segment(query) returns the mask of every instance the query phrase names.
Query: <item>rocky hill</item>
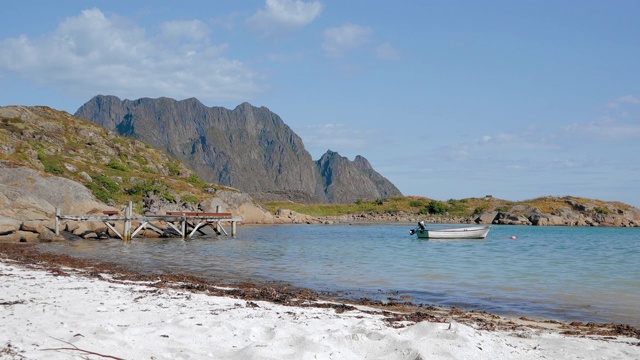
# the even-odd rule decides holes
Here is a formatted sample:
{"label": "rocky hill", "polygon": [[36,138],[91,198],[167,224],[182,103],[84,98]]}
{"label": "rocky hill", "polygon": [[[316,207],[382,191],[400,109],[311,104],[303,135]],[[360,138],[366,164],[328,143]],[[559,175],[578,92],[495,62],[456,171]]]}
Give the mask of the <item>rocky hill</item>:
{"label": "rocky hill", "polygon": [[276,217],[256,204],[245,194],[233,189],[202,181],[197,175],[166,153],[150,147],[140,141],[120,136],[113,132],[90,122],[76,118],[67,113],[46,107],[9,106],[0,108],[0,239],[4,236],[23,238],[19,231],[25,221],[37,221],[53,220],[56,207],[64,214],[86,214],[121,208],[128,201],[133,201],[136,213],[163,213],[167,211],[213,211],[219,206],[250,223],[269,223],[280,222]]}
{"label": "rocky hill", "polygon": [[319,161],[314,162],[306,150],[300,137],[287,126],[279,116],[264,107],[255,107],[247,103],[241,104],[232,110],[220,107],[207,107],[194,98],[178,101],[168,98],[128,100],[121,100],[117,97],[100,95],[93,98],[78,109],[74,116],[90,121],[122,135],[131,136],[166,152],[180,160],[203,180],[236,188],[248,193],[257,200],[288,200],[305,203],[349,203],[361,198],[367,200],[402,194],[394,185],[374,170],[365,158],[358,156],[353,162],[329,150]]}

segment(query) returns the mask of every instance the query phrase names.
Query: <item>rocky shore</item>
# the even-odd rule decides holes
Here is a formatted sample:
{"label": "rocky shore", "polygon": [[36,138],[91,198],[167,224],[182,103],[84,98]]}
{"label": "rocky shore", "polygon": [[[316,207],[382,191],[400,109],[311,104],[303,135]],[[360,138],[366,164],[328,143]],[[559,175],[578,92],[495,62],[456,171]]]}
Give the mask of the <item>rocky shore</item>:
{"label": "rocky shore", "polygon": [[351,214],[334,217],[321,217],[309,219],[317,223],[332,222],[404,222],[413,223],[422,220],[428,223],[453,224],[483,224],[506,225],[551,226],[575,226],[640,227],[640,209],[624,210],[611,205],[606,214],[597,211],[597,205],[583,205],[570,200],[566,200],[566,207],[556,213],[544,213],[535,207],[525,206],[515,206],[508,211],[489,211],[470,217],[443,216],[406,214],[401,212],[392,214],[382,213],[371,213]]}
{"label": "rocky shore", "polygon": [[[144,214],[164,214],[168,211],[199,211],[212,212],[219,208],[243,218],[243,224],[327,224],[361,222],[391,222],[414,223],[421,220],[431,223],[484,224],[550,226],[595,226],[640,227],[640,209],[617,207],[615,203],[609,204],[604,209],[594,204],[583,204],[569,199],[565,201],[566,206],[554,213],[544,213],[535,207],[518,205],[510,207],[507,211],[486,211],[470,217],[459,217],[407,214],[400,211],[393,213],[371,212],[338,216],[317,217],[299,213],[288,209],[280,209],[272,214],[254,202],[252,198],[241,192],[229,190],[216,190],[215,196],[196,204],[172,202],[152,193],[144,195]],[[82,215],[101,214],[105,211],[119,211],[118,207],[102,203],[82,184],[62,177],[46,175],[36,170],[0,161],[0,242],[10,242],[59,241],[65,238],[54,234],[56,208],[63,214]],[[101,222],[70,222],[63,222],[61,229],[66,237],[77,236],[85,238],[101,238],[116,237],[115,233]],[[148,237],[161,237],[157,232],[146,230],[139,236]]]}

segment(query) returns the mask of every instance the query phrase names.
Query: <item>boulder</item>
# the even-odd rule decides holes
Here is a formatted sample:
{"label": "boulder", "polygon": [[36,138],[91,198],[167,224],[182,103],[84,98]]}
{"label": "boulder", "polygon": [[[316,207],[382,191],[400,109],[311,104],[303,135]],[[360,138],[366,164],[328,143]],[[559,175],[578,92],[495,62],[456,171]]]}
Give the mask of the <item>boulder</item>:
{"label": "boulder", "polygon": [[[155,231],[147,228],[148,229],[141,230],[136,236],[136,237],[147,238],[151,238],[156,239],[162,237],[162,235]],[[116,235],[112,236],[110,237],[116,237]]]}
{"label": "boulder", "polygon": [[292,210],[286,209],[279,209],[276,213],[273,220],[277,223],[293,223],[300,224],[307,223],[305,224],[318,223],[322,223],[323,221],[319,219],[309,215],[303,214],[298,213]]}
{"label": "boulder", "polygon": [[255,204],[250,196],[244,193],[234,191],[218,190],[216,193],[217,197],[207,199],[199,203],[199,207],[202,211],[209,212],[215,212],[219,205],[221,212],[229,212],[238,217],[242,217],[244,223],[259,224],[272,224],[275,220],[273,215],[263,208]]}
{"label": "boulder", "polygon": [[72,233],[77,229],[80,227],[79,223],[75,221],[68,221],[62,224],[62,228],[66,230],[65,231]]}
{"label": "boulder", "polygon": [[494,222],[495,224],[508,225],[531,225],[531,222],[523,215],[519,215],[507,213],[499,213]]}
{"label": "boulder", "polygon": [[640,221],[640,212],[636,209],[632,210],[622,211],[622,216],[627,220],[631,222],[635,222]]}
{"label": "boulder", "polygon": [[98,239],[99,237],[100,236],[96,233],[92,231],[90,231],[85,233],[81,236],[85,239]]}
{"label": "boulder", "polygon": [[[0,216],[22,221],[36,219],[49,219],[55,217],[55,207],[45,200],[36,196],[27,190],[23,188],[18,184],[11,185],[3,184],[0,180]],[[6,169],[1,169],[0,174],[1,179]]]}
{"label": "boulder", "polygon": [[274,223],[274,218],[272,214],[264,209],[253,204],[246,203],[239,206],[236,210],[238,215],[243,218],[243,223],[256,224],[270,224]]}
{"label": "boulder", "polygon": [[21,231],[20,230],[6,235],[0,236],[0,243],[7,243],[28,242],[35,242],[39,241],[37,233]]}
{"label": "boulder", "polygon": [[88,223],[84,222],[80,223],[77,223],[77,226],[73,226],[74,229],[70,231],[75,235],[83,237],[88,233],[93,231],[89,229]]}
{"label": "boulder", "polygon": [[596,205],[588,203],[589,204],[581,204],[573,200],[569,199],[568,198],[565,202],[571,206],[573,210],[583,213],[586,212],[594,211],[596,207]]}
{"label": "boulder", "polygon": [[498,215],[498,211],[488,211],[490,212],[485,212],[481,214],[477,217],[475,218],[474,222],[478,224],[493,224],[494,221]]}
{"label": "boulder", "polygon": [[564,207],[559,210],[557,214],[553,214],[562,218],[564,225],[574,226],[584,222],[584,216],[582,213],[574,211],[572,208]]}
{"label": "boulder", "polygon": [[0,236],[2,236],[14,233],[19,230],[19,226],[18,226],[11,224],[0,224]]}
{"label": "boulder", "polygon": [[60,241],[65,240],[63,236],[61,235],[56,235],[53,231],[46,227],[42,226],[39,233],[38,234],[38,240],[41,242],[45,242]]}
{"label": "boulder", "polygon": [[24,221],[20,226],[20,230],[32,232],[37,233],[43,233],[51,229],[55,228],[55,224],[53,220],[45,220],[41,221],[31,220],[29,221]]}
{"label": "boulder", "polygon": [[21,224],[21,222],[22,221],[7,217],[5,217],[0,215],[0,225],[10,225],[15,226],[19,228]]}
{"label": "boulder", "polygon": [[101,210],[117,210],[96,200],[92,193],[83,185],[68,179],[41,173],[36,170],[25,167],[10,167],[0,161],[0,193],[5,195],[0,197],[0,209],[12,209],[13,213],[11,217],[23,220],[40,219],[51,219],[55,214],[55,209],[59,208],[62,214],[86,214],[97,209]]}
{"label": "boulder", "polygon": [[[602,226],[620,227],[623,226],[623,219],[621,216],[610,214],[598,214],[594,216],[594,219]],[[626,223],[628,226],[628,221]]]}
{"label": "boulder", "polygon": [[531,215],[528,219],[532,225],[543,226],[556,226],[565,225],[565,221],[562,217],[555,215],[539,213]]}

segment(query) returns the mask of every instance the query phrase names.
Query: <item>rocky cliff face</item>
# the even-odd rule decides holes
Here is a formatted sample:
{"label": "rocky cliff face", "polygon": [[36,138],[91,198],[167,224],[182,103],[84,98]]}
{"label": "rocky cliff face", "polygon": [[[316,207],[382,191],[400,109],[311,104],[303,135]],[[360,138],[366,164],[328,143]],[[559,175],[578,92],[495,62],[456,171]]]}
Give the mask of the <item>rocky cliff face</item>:
{"label": "rocky cliff face", "polygon": [[153,99],[123,100],[113,96],[96,96],[78,110],[75,116],[95,123],[124,135],[135,137],[154,147],[165,150],[171,155],[181,160],[204,180],[236,188],[248,193],[258,200],[290,200],[300,202],[349,202],[359,198],[371,199],[402,194],[395,186],[371,168],[367,160],[359,156],[353,163],[342,157],[339,161],[331,161],[337,154],[329,151],[316,165],[304,147],[302,140],[284,123],[280,117],[264,107],[257,108],[245,102],[232,110],[220,107],[206,107],[195,98],[179,101],[166,98]]}
{"label": "rocky cliff face", "polygon": [[324,190],[327,198],[339,203],[351,203],[359,199],[378,199],[390,197],[401,193],[398,189],[374,170],[366,159],[358,155],[353,162],[335,152],[327,151],[316,163],[321,178],[325,186]]}

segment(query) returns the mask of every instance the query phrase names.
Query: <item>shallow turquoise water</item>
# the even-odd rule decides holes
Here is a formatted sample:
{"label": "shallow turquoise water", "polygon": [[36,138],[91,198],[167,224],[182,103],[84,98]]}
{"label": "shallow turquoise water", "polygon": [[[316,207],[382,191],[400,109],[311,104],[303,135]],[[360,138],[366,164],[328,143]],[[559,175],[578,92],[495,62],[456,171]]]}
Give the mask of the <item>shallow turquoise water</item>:
{"label": "shallow turquoise water", "polygon": [[320,291],[337,292],[343,296],[355,298],[365,296],[381,299],[410,295],[414,303],[456,306],[460,308],[484,310],[495,313],[552,319],[625,323],[640,327],[640,228],[493,226],[486,240],[419,240],[408,232],[413,225],[383,224],[362,225],[292,225],[239,227],[237,237],[202,238],[184,241],[177,239],[135,239],[130,243],[113,240],[93,241],[83,240],[42,245],[43,249],[112,262],[143,272],[190,273],[215,280],[240,281],[278,280]]}

